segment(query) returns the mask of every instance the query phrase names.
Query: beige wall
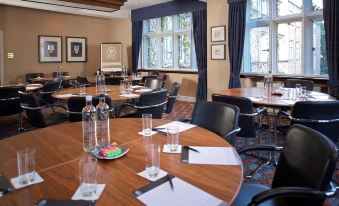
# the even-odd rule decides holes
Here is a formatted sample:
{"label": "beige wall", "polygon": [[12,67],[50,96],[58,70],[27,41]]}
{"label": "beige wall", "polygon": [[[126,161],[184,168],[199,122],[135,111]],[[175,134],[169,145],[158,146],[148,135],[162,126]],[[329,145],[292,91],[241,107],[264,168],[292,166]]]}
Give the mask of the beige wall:
{"label": "beige wall", "polygon": [[[64,71],[69,71],[71,76],[82,74],[94,76],[96,69],[100,67],[100,43],[112,41],[111,26],[112,20],[54,12],[15,7],[6,6],[0,5],[0,15],[5,18],[1,18],[4,22],[0,23],[0,27],[4,32],[4,76],[6,81],[15,81],[18,76],[21,78],[25,73],[34,72],[41,72],[51,74],[58,66],[62,66]],[[63,63],[38,63],[38,35],[45,35],[62,36]],[[65,36],[87,37],[87,62],[83,63],[66,63],[66,49]],[[7,52],[14,52],[14,59],[7,59]]]}
{"label": "beige wall", "polygon": [[[225,42],[211,43],[211,27],[215,26],[226,25],[226,41],[228,38],[227,33],[228,27],[227,29],[228,19],[228,5],[226,0],[207,0],[207,17],[208,15],[207,24],[208,29],[207,42],[208,47],[207,50],[207,55],[208,62],[207,60],[208,74],[208,98],[210,99],[212,94],[228,87],[229,77],[230,72],[229,59],[228,48],[228,44],[229,43]],[[211,44],[226,44],[226,60],[211,60]]]}

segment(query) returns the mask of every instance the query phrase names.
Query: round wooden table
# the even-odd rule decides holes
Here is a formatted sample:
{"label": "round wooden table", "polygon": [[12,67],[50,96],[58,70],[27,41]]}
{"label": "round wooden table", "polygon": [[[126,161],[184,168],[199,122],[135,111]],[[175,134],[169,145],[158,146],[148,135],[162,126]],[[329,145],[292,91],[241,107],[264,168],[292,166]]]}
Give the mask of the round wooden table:
{"label": "round wooden table", "polygon": [[[78,172],[78,163],[81,158],[89,155],[82,150],[82,132],[81,122],[64,124],[28,132],[15,136],[0,141],[0,168],[6,177],[11,178],[17,176],[17,169],[16,152],[27,147],[32,147],[36,149],[36,170],[44,180],[44,182],[20,189],[6,195],[0,199],[0,205],[10,205],[31,206],[41,199],[71,199],[79,185]],[[97,169],[97,182],[107,185],[96,204],[97,206],[126,205],[143,205],[140,201],[132,195],[132,191],[149,184],[150,182],[137,174],[145,169],[145,143],[142,137],[136,133],[141,130],[141,119],[114,119],[110,119],[111,141],[130,149],[126,155],[118,159],[112,160],[98,160]],[[230,205],[239,191],[242,182],[243,170],[242,165],[235,166],[182,164],[180,160],[180,154],[173,154],[161,153],[161,169],[225,201]],[[229,147],[232,146],[222,138],[211,132],[200,127],[196,127],[180,133],[180,144],[195,146],[216,146]],[[166,144],[166,138],[164,134],[156,133],[153,137],[153,143]],[[169,122],[164,120],[153,120],[153,126],[158,126]]]}
{"label": "round wooden table", "polygon": [[[76,88],[64,89],[58,92],[52,94],[52,97],[59,99],[63,99],[66,100],[73,96],[84,96],[89,95],[94,96],[98,96],[100,93],[96,91],[96,87],[86,87],[85,89],[85,93],[87,94],[81,95],[80,94],[80,88]],[[132,96],[120,96],[120,89],[118,85],[106,85],[106,88],[109,90],[105,92],[110,97],[112,101],[117,101],[121,100],[134,99],[139,98],[140,93]]]}
{"label": "round wooden table", "polygon": [[[293,90],[293,88],[284,88],[283,95],[276,95],[270,94],[266,96],[268,97],[263,97],[264,92],[262,88],[255,87],[252,87],[248,88],[237,88],[221,90],[221,91],[216,94],[240,97],[245,97],[250,98],[253,103],[257,105],[260,105],[270,107],[293,107],[295,101],[286,101],[287,99],[288,90]],[[307,96],[308,96],[307,101],[331,101],[336,100],[335,98],[329,95],[324,93],[317,92],[311,91],[313,92],[309,92]]]}

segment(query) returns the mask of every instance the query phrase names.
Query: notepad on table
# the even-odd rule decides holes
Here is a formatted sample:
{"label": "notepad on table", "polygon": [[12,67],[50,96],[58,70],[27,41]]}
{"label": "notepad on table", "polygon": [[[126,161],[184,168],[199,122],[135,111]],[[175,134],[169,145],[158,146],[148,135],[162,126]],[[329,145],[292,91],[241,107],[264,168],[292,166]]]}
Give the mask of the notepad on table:
{"label": "notepad on table", "polygon": [[241,164],[241,160],[239,158],[235,153],[235,152],[234,148],[230,147],[213,147],[193,146],[189,146],[192,148],[196,150],[198,151],[196,151],[190,150],[186,148],[183,148],[182,151],[181,161],[184,163],[193,164],[201,164],[222,165],[239,165]]}
{"label": "notepad on table", "polygon": [[[226,202],[225,202],[210,194],[200,189],[177,177],[170,177],[166,176],[162,178],[133,192],[134,196],[146,205],[153,206],[151,205],[173,206],[171,205],[182,206],[193,205],[197,206],[201,205],[222,206],[227,206]],[[173,190],[169,182],[169,178],[172,178]]]}
{"label": "notepad on table", "polygon": [[157,127],[154,128],[163,128],[158,130],[158,131],[165,132],[167,132],[167,127],[172,126],[178,126],[179,128],[179,133],[190,129],[196,127],[196,125],[182,122],[178,121],[175,121],[171,122],[167,124],[161,125]]}

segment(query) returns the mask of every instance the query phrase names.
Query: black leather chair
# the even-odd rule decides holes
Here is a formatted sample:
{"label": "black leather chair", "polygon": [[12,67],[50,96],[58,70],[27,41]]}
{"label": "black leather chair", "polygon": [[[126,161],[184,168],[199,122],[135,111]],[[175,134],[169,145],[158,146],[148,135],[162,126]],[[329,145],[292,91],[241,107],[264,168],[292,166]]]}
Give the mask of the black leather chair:
{"label": "black leather chair", "polygon": [[39,76],[39,77],[43,78],[44,77],[44,73],[28,73],[24,76],[26,76],[26,82],[31,83],[32,83],[31,79],[36,78]]}
{"label": "black leather chair", "polygon": [[88,77],[82,76],[77,76],[77,84],[80,85],[86,85],[84,86],[89,87],[91,85],[87,78]]}
{"label": "black leather chair", "polygon": [[144,86],[146,79],[153,78],[158,78],[158,76],[156,75],[152,75],[150,76],[143,76],[139,82],[135,81],[133,81],[133,84],[136,85]]}
{"label": "black leather chair", "polygon": [[200,101],[196,102],[193,110],[192,115],[191,123],[197,125],[213,132],[224,138],[226,140],[230,141],[229,139],[235,137],[233,136],[241,130],[237,127],[238,123],[239,113],[239,108],[235,106],[219,102],[208,102]]}
{"label": "black leather chair", "polygon": [[125,79],[122,77],[106,77],[105,80],[105,84],[108,85],[120,85],[120,81]]}
{"label": "black leather chair", "polygon": [[23,129],[22,124],[22,113],[23,111],[20,105],[20,98],[18,92],[19,91],[25,91],[25,87],[21,86],[17,86],[13,87],[0,87],[0,116],[7,116],[18,115],[18,131],[20,131]]}
{"label": "black leather chair", "polygon": [[162,74],[162,78],[161,76],[162,81],[161,88],[165,88],[164,87],[168,78],[168,74]]}
{"label": "black leather chair", "polygon": [[[66,78],[62,78],[61,85],[62,88],[68,88],[73,87],[73,84],[74,82]],[[62,72],[62,76],[65,77],[70,76],[69,73],[70,72]],[[54,79],[58,78],[57,77],[57,72],[53,72],[52,74]]]}
{"label": "black leather chair", "polygon": [[128,103],[123,104],[121,108],[120,107],[119,116],[120,116],[121,110],[127,107],[134,109],[134,112],[130,114],[121,117],[134,117],[141,118],[143,114],[147,113],[148,114],[152,114],[152,118],[157,119],[161,119],[162,117],[163,109],[165,104],[167,103],[166,98],[167,94],[167,90],[163,88],[159,88],[161,89],[157,89],[150,92],[146,92],[141,94],[139,100],[136,104],[137,105],[127,104]]}
{"label": "black leather chair", "polygon": [[60,89],[61,83],[61,81],[54,81],[52,82],[46,82],[42,89],[43,90],[39,92],[39,103],[42,105],[49,104],[53,104],[55,103],[55,99],[52,96],[52,94],[56,92]]}
{"label": "black leather chair", "polygon": [[[68,99],[68,109],[67,111],[69,115],[69,121],[72,122],[82,121],[82,110],[86,105],[86,97],[72,97]],[[113,114],[114,109],[112,106],[111,98],[109,96],[105,96],[105,102],[109,107],[111,109],[110,114],[111,117],[115,116]],[[96,96],[92,98],[92,104],[95,108],[99,103],[99,96]]]}
{"label": "black leather chair", "polygon": [[178,93],[181,86],[179,83],[175,82],[174,82],[172,86],[172,88],[167,98],[167,103],[164,108],[164,112],[168,114],[170,114],[172,112],[177,96],[178,98]]}
{"label": "black leather chair", "polygon": [[338,155],[337,150],[333,142],[329,140],[326,136],[314,130],[301,125],[293,125],[288,132],[286,138],[283,148],[269,145],[263,145],[249,146],[238,150],[239,153],[256,150],[281,151],[279,161],[273,179],[271,188],[266,186],[255,184],[243,183],[240,191],[233,204],[233,206],[255,205],[274,206],[322,206],[325,198],[335,195],[336,190],[330,182],[334,171]]}
{"label": "black leather chair", "polygon": [[[35,93],[31,93],[19,92],[21,106],[24,110],[25,111],[29,121],[30,125],[34,127],[41,128],[51,125],[60,123],[68,120],[68,117],[66,113],[60,112],[51,112],[46,109],[50,109],[52,105],[46,105],[42,106],[39,103]],[[64,110],[66,110],[66,108],[61,106],[62,105],[53,105],[54,106],[62,108]]]}
{"label": "black leather chair", "polygon": [[159,77],[160,73],[159,71],[149,71],[148,74],[148,76],[154,76]]}
{"label": "black leather chair", "polygon": [[284,87],[289,88],[295,88],[297,84],[300,84],[301,86],[305,86],[308,91],[312,91],[314,87],[314,85],[313,81],[309,80],[295,79],[286,79],[284,83]]}
{"label": "black leather chair", "polygon": [[161,88],[162,82],[162,80],[158,78],[148,78],[145,80],[144,87],[145,87],[149,88],[155,90],[153,89],[157,89]]}
{"label": "black leather chair", "polygon": [[[62,76],[69,76],[69,72],[62,72]],[[53,78],[57,78],[57,72],[53,72],[53,74],[52,72]]]}

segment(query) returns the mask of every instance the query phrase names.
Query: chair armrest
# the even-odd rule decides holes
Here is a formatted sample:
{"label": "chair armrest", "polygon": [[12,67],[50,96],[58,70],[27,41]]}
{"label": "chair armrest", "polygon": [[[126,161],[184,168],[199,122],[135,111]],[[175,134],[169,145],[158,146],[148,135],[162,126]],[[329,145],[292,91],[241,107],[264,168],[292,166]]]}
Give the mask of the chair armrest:
{"label": "chair armrest", "polygon": [[59,104],[50,104],[42,106],[45,107],[42,109],[47,108],[54,107],[58,107],[64,109],[66,112],[67,110],[68,109],[64,106]]}
{"label": "chair armrest", "polygon": [[281,151],[282,149],[282,147],[275,146],[275,145],[262,144],[258,144],[256,145],[252,145],[243,147],[237,150],[238,153],[240,154],[245,152],[254,150],[269,151]]}
{"label": "chair armrest", "polygon": [[223,136],[224,140],[225,139],[234,135],[240,132],[241,130],[242,129],[238,127],[238,128],[232,130]]}
{"label": "chair armrest", "polygon": [[125,104],[122,104],[117,113],[117,116],[120,117],[121,112],[123,108],[129,107],[135,109],[135,105],[127,103],[123,103]]}
{"label": "chair armrest", "polygon": [[336,193],[336,188],[331,184],[330,183],[331,188],[329,190],[325,191],[321,191],[313,190],[312,188],[296,187],[283,187],[275,188],[262,192],[258,194],[253,197],[251,203],[248,205],[252,206],[257,205],[269,199],[276,197],[287,197],[285,196],[294,197],[316,198],[326,198],[333,197]]}
{"label": "chair armrest", "polygon": [[292,117],[288,112],[280,110],[278,113],[277,118],[281,117],[279,116],[284,116],[291,120],[294,119]]}

